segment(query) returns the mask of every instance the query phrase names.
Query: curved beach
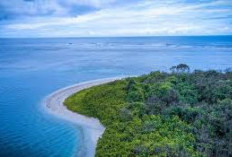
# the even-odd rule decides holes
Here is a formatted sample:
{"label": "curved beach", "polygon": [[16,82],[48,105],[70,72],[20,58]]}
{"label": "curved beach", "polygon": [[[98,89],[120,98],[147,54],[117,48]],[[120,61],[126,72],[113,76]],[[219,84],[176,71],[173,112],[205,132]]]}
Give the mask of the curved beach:
{"label": "curved beach", "polygon": [[98,139],[100,138],[103,133],[105,129],[98,119],[94,118],[87,117],[72,111],[68,110],[64,104],[63,103],[66,98],[77,92],[90,87],[110,82],[120,79],[119,77],[117,78],[109,78],[96,80],[75,84],[71,86],[66,87],[56,91],[45,98],[44,102],[45,108],[48,112],[78,125],[79,127],[80,125],[83,130],[84,142],[81,149],[78,153],[77,156],[81,156],[92,157],[95,155],[95,151]]}

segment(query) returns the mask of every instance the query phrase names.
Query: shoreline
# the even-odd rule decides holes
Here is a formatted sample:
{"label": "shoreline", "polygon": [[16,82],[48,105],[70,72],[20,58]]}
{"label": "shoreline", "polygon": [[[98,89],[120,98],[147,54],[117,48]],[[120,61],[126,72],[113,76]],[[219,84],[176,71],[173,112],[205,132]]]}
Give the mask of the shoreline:
{"label": "shoreline", "polygon": [[98,119],[82,115],[67,109],[67,108],[63,103],[67,97],[68,97],[84,89],[103,84],[111,82],[116,80],[123,79],[119,77],[115,77],[113,78],[100,79],[96,80],[88,81],[72,85],[58,90],[52,93],[45,98],[43,102],[44,107],[46,111],[53,115],[73,123],[81,127],[81,128],[83,132],[83,142],[82,147],[75,155],[79,156],[94,157],[96,149],[98,139],[101,137],[104,132],[105,128],[100,122]]}

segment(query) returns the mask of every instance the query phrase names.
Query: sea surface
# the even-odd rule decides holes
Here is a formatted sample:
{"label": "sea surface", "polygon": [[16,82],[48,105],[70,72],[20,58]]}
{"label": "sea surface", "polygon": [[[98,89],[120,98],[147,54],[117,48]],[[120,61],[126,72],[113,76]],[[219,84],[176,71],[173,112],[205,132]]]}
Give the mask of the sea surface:
{"label": "sea surface", "polygon": [[0,157],[67,157],[75,156],[83,147],[83,139],[81,127],[68,122],[48,114],[42,108],[41,102],[47,95],[56,90],[63,87],[84,81],[110,77],[143,74],[156,70],[161,70],[166,71],[173,65],[180,63],[186,63],[193,69],[215,69],[220,70],[232,67],[232,36],[205,36],[203,37],[141,37],[119,38],[68,38],[34,39],[0,39]]}

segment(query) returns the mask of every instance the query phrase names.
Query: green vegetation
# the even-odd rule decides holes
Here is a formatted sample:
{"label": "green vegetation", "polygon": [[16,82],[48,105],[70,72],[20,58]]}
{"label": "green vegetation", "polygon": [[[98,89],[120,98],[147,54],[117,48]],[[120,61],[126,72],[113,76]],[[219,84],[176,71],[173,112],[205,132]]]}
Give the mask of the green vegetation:
{"label": "green vegetation", "polygon": [[66,99],[65,103],[70,110],[89,116],[98,118],[106,128],[102,137],[98,142],[96,156],[102,157],[107,156],[111,157],[118,156],[140,156],[144,157],[151,156],[184,156],[232,156],[232,71],[228,69],[224,72],[219,72],[214,70],[204,71],[196,70],[192,72],[186,64],[181,64],[170,68],[170,73],[156,71],[144,76],[129,78],[98,86],[83,90]]}

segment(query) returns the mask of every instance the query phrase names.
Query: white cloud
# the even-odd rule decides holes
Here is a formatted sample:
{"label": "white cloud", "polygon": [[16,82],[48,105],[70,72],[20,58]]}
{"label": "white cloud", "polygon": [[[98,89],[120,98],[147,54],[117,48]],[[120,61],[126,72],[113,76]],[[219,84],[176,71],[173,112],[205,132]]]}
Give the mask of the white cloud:
{"label": "white cloud", "polygon": [[80,4],[89,6],[98,7],[98,8],[101,7],[108,5],[116,1],[114,0],[66,0],[65,3],[68,3],[70,5],[76,4]]}
{"label": "white cloud", "polygon": [[[230,4],[228,0],[215,1],[211,2],[187,4],[189,3],[181,3],[181,0],[173,1],[167,0],[162,2],[156,0],[154,1],[144,1],[120,7],[113,7],[102,9],[101,10],[75,17],[47,18],[36,18],[29,21],[27,20],[22,23],[15,23],[7,25],[3,28],[8,32],[11,30],[15,32],[19,32],[21,31],[25,32],[29,35],[33,33],[37,36],[116,36],[151,35],[185,35],[208,34],[228,34],[232,29],[231,19],[225,19],[211,20],[210,18],[217,16],[226,16],[232,14],[232,4]],[[103,5],[104,1],[93,0],[87,1],[78,1],[78,3],[85,3],[89,5]],[[225,5],[228,7],[223,7]]]}

